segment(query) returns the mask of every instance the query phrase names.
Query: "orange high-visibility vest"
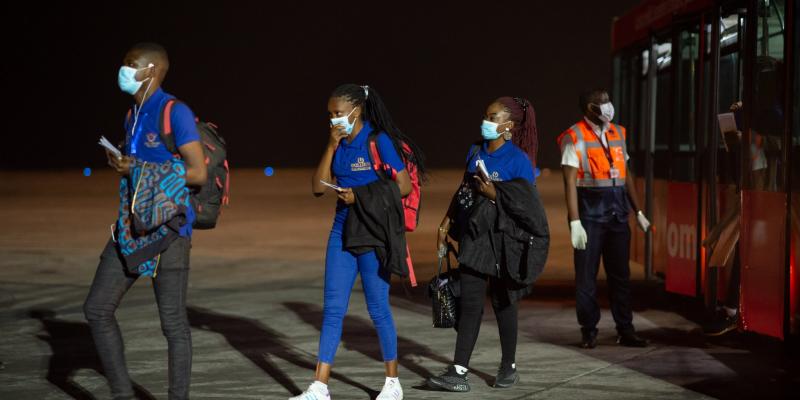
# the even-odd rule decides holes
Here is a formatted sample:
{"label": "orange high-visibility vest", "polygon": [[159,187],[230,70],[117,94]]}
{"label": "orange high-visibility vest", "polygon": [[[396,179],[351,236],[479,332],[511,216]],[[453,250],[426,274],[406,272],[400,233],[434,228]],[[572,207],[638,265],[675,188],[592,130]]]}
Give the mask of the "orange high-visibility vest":
{"label": "orange high-visibility vest", "polygon": [[[579,160],[579,165],[577,173],[577,187],[603,187],[624,186],[626,177],[626,131],[624,127],[611,123],[606,134],[608,154],[599,139],[585,120],[581,120],[559,135],[557,140],[559,147],[562,147],[562,140],[567,139],[572,141]],[[612,180],[610,172],[612,164],[620,173],[618,178]]]}

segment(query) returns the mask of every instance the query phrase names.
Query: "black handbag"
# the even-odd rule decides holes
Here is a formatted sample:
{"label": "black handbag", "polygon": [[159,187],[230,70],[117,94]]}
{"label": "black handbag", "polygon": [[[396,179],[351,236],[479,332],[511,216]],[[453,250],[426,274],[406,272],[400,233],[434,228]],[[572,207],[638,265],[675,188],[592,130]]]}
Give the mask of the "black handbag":
{"label": "black handbag", "polygon": [[[452,269],[450,261],[450,253],[455,251],[451,243],[447,242],[447,252],[444,256],[439,258],[438,272],[428,284],[428,293],[432,302],[432,311],[433,327],[438,328],[457,328],[459,313],[459,307],[458,298],[460,295],[460,282],[457,269]],[[446,261],[447,270],[442,273],[442,266]]]}

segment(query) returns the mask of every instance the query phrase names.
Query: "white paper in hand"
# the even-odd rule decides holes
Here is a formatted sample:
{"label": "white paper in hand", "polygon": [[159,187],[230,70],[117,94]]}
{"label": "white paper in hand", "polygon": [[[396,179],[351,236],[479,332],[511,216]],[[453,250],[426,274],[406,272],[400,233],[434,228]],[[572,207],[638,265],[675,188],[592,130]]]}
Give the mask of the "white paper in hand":
{"label": "white paper in hand", "polygon": [[730,112],[718,114],[718,120],[720,132],[724,135],[725,133],[732,132],[736,132],[738,129],[735,118],[734,113]]}
{"label": "white paper in hand", "polygon": [[122,159],[122,154],[119,149],[118,149],[110,142],[103,136],[101,136],[99,142],[97,143],[114,154],[118,159]]}

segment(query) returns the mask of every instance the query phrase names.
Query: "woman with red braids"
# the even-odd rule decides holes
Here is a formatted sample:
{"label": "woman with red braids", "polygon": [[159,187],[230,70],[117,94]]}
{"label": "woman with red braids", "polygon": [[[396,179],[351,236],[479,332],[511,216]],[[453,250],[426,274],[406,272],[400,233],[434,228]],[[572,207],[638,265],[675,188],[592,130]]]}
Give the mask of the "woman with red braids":
{"label": "woman with red braids", "polygon": [[488,285],[500,335],[502,358],[494,384],[495,388],[508,388],[519,381],[515,360],[517,338],[518,300],[531,293],[531,286],[544,267],[549,243],[549,232],[546,217],[536,189],[534,172],[537,147],[537,134],[534,109],[528,100],[516,97],[501,97],[490,104],[481,127],[483,139],[473,145],[468,153],[464,177],[439,228],[437,243],[440,256],[446,255],[448,235],[459,243],[458,262],[458,282],[460,286],[458,330],[453,364],[443,374],[427,379],[429,387],[455,392],[470,391],[467,375],[470,358],[478,337]]}

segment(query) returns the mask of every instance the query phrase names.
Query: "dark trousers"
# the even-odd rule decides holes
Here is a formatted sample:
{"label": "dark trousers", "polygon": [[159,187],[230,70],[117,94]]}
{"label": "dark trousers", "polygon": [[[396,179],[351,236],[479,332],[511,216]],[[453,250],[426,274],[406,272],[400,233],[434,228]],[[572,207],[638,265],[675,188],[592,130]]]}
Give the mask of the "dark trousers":
{"label": "dark trousers", "polygon": [[[114,399],[132,399],[134,395],[132,384],[126,365],[122,337],[115,316],[115,312],[125,294],[139,276],[128,273],[123,264],[122,258],[115,243],[109,241],[103,252],[90,290],[84,306],[84,314],[88,321],[97,350]],[[191,241],[187,238],[178,238],[162,253],[153,284],[163,334],[168,340],[169,399],[188,399],[192,356],[191,334],[186,311],[186,294],[188,285],[189,259]]]}
{"label": "dark trousers", "polygon": [[468,368],[471,355],[476,343],[480,328],[488,284],[491,296],[492,305],[497,321],[500,337],[502,353],[502,364],[507,365],[514,363],[517,343],[518,315],[518,302],[509,300],[508,291],[504,285],[497,279],[464,266],[459,266],[460,276],[461,294],[459,299],[460,305],[460,314],[456,344],[454,364]]}
{"label": "dark trousers", "polygon": [[609,222],[601,223],[581,219],[582,224],[587,233],[587,242],[585,250],[574,250],[574,257],[576,288],[576,308],[578,321],[584,333],[595,331],[600,318],[600,311],[596,296],[596,282],[601,256],[606,273],[612,313],[618,333],[633,333],[630,285],[629,250],[631,234],[628,222],[620,222],[616,218]]}

